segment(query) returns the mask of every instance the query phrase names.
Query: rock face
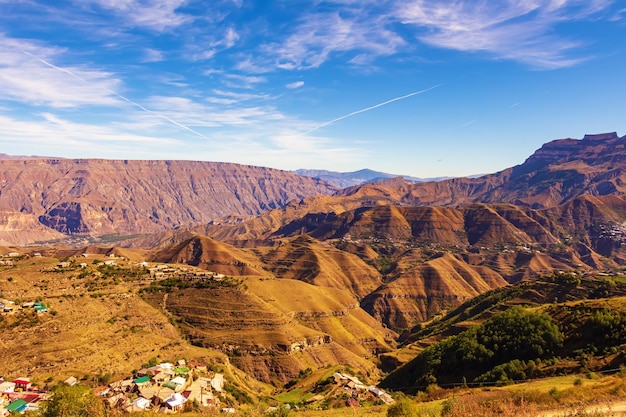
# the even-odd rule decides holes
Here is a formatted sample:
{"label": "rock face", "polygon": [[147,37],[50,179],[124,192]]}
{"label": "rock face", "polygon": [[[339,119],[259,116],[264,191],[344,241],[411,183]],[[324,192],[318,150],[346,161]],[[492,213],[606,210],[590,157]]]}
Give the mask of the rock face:
{"label": "rock face", "polygon": [[538,209],[558,206],[583,195],[599,196],[611,194],[626,195],[626,136],[619,137],[615,132],[595,135],[586,135],[582,140],[570,139],[560,139],[545,144],[522,164],[497,173],[475,178],[458,178],[436,182],[411,183],[397,179],[345,189],[339,193],[348,199],[355,200],[363,200],[367,197],[372,201],[379,201],[391,196],[399,203],[409,205],[450,206],[456,207],[476,203],[509,203]]}
{"label": "rock face", "polygon": [[[324,182],[273,169],[224,163],[184,161],[145,161],[54,159],[0,159],[0,211],[6,219],[20,218],[20,224],[39,224],[49,231],[42,237],[59,236],[55,231],[65,234],[145,233],[166,230],[193,223],[206,223],[230,216],[241,218],[260,214],[269,210],[283,207],[291,200],[318,194],[332,194],[337,188]],[[8,222],[0,222],[0,238],[14,244],[27,243],[9,235]]]}

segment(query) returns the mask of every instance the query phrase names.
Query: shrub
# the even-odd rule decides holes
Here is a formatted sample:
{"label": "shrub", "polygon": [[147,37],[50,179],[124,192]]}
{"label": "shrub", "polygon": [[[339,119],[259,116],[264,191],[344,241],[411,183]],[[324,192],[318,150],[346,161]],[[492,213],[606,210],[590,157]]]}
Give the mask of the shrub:
{"label": "shrub", "polygon": [[69,417],[102,417],[107,415],[103,402],[95,396],[90,388],[86,386],[80,385],[69,386],[64,384],[59,384],[53,390],[53,394],[50,400],[42,404],[38,414],[39,417],[56,417],[60,416]]}
{"label": "shrub", "polygon": [[387,417],[419,417],[420,415],[419,408],[416,402],[406,398],[398,401],[389,407],[387,411]]}

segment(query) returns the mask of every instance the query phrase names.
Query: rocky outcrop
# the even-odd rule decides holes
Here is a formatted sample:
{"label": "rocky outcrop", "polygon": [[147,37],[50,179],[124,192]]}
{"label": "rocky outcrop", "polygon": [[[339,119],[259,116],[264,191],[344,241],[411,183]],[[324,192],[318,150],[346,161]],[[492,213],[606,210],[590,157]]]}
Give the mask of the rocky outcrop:
{"label": "rocky outcrop", "polygon": [[396,179],[344,189],[339,193],[349,201],[369,201],[370,205],[391,199],[396,200],[396,204],[458,207],[475,203],[509,203],[538,209],[558,206],[583,195],[595,196],[613,194],[626,195],[626,136],[620,138],[615,132],[595,135],[586,135],[583,140],[571,139],[560,139],[545,144],[522,164],[502,171],[477,178],[458,178],[436,182],[412,183]]}

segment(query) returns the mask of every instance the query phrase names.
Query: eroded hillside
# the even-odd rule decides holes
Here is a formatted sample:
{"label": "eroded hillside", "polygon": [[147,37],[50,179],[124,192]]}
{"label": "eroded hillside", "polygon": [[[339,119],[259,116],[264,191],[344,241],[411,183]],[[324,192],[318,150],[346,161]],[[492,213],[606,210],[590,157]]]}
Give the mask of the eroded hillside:
{"label": "eroded hillside", "polygon": [[156,161],[44,159],[26,159],[22,160],[0,160],[0,240],[12,244],[22,244],[38,241],[57,239],[65,235],[85,234],[89,235],[146,233],[166,230],[195,223],[204,223],[228,217],[244,218],[285,206],[289,201],[317,194],[329,194],[335,191],[335,187],[321,181],[274,169],[223,163],[184,161]]}

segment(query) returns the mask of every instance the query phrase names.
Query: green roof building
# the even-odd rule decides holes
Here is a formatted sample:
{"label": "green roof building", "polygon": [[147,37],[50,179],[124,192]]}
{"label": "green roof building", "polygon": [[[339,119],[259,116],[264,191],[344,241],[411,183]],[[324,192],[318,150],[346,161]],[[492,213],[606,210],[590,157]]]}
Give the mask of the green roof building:
{"label": "green roof building", "polygon": [[28,404],[25,400],[21,399],[18,399],[10,404],[6,407],[6,411],[8,411],[11,413],[20,413],[24,411],[25,411],[28,406]]}
{"label": "green roof building", "polygon": [[146,383],[150,381],[150,378],[148,376],[144,376],[139,378],[138,378],[133,381],[136,384],[141,384]]}

